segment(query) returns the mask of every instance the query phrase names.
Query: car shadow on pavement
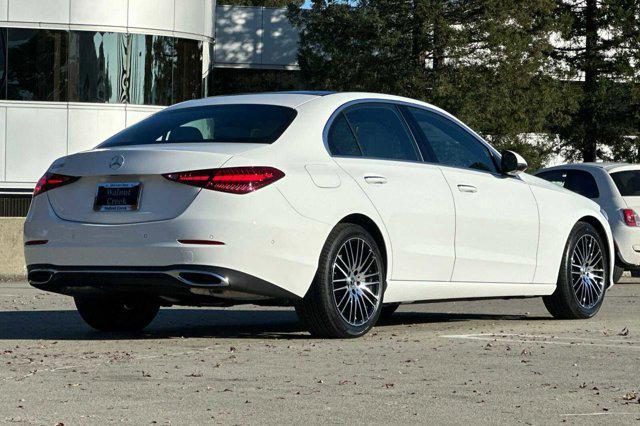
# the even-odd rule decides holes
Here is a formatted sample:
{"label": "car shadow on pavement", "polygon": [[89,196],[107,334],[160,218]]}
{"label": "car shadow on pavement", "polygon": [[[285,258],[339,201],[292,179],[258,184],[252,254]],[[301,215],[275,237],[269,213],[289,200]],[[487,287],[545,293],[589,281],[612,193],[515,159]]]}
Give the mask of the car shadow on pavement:
{"label": "car shadow on pavement", "polygon": [[[286,339],[306,339],[310,338],[293,310],[240,310],[210,309],[162,309],[155,320],[141,333],[105,333],[92,330],[82,320],[76,310],[22,311],[0,311],[0,340],[107,340],[130,339],[160,339],[181,337],[206,338]],[[540,320],[549,318],[520,315],[498,315],[447,313],[398,312],[393,317],[379,322],[376,328],[407,324],[419,324],[457,322],[473,320],[509,321]]]}

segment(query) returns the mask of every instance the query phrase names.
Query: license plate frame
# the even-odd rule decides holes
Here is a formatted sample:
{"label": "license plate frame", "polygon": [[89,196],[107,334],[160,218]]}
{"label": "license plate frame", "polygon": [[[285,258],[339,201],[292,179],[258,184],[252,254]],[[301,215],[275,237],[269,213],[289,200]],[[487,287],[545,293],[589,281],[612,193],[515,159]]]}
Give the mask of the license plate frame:
{"label": "license plate frame", "polygon": [[105,183],[98,183],[94,200],[94,211],[99,212],[113,213],[122,212],[131,212],[139,210],[142,191],[142,182],[107,182]]}

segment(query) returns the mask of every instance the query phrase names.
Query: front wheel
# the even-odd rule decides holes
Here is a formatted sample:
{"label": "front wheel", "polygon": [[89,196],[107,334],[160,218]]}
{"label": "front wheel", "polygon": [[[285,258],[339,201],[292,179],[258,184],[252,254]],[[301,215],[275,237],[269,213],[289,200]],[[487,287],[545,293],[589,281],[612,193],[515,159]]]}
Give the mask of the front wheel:
{"label": "front wheel", "polygon": [[382,301],[385,285],[385,271],[383,259],[377,243],[365,229],[355,224],[338,224],[329,236],[321,253],[318,270],[308,293],[296,307],[296,312],[312,334],[319,337],[350,338],[362,336],[370,330],[378,319],[382,306]]}
{"label": "front wheel", "polygon": [[135,301],[126,301],[97,298],[85,298],[75,297],[75,303],[78,311],[83,320],[90,326],[95,329],[101,331],[108,331],[131,332],[140,331],[150,324],[157,314],[159,310],[159,305],[150,303]]}
{"label": "front wheel", "polygon": [[552,295],[543,298],[546,307],[555,318],[564,319],[585,319],[594,316],[601,307],[608,282],[609,266],[609,260],[605,245],[595,228],[587,223],[579,222],[573,228],[566,244],[556,289]]}

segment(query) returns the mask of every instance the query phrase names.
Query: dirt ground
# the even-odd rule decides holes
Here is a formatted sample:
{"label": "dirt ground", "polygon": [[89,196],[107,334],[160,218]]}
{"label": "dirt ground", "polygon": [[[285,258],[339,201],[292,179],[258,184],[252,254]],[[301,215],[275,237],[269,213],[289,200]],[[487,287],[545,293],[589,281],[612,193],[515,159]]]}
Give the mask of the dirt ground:
{"label": "dirt ground", "polygon": [[640,283],[629,282],[612,288],[598,317],[587,321],[555,321],[549,317],[540,299],[444,303],[402,306],[395,316],[359,340],[319,340],[310,338],[299,326],[294,310],[246,306],[228,309],[165,308],[142,336],[110,335],[91,331],[76,314],[72,299],[35,290],[24,283],[0,284],[0,420],[9,423],[64,425],[118,423],[141,424],[262,423],[438,423],[470,424],[489,423],[529,424],[590,423],[640,424]]}

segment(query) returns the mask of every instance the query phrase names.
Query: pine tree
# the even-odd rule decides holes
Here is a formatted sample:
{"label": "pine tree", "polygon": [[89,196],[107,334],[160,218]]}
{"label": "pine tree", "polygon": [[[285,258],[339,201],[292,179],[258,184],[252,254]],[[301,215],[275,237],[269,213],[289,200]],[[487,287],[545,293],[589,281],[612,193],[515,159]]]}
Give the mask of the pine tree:
{"label": "pine tree", "polygon": [[636,68],[638,63],[640,0],[556,0],[558,4],[557,20],[563,24],[560,39],[556,41],[556,48],[553,56],[557,61],[558,69],[563,71],[558,75],[567,82],[566,91],[576,101],[577,109],[568,112],[572,117],[566,125],[556,125],[555,129],[562,139],[567,156],[588,161],[599,159],[628,159],[633,153],[633,140],[628,137],[638,134],[638,100],[637,96],[638,72]]}
{"label": "pine tree", "polygon": [[290,6],[290,19],[301,31],[299,61],[303,79],[312,89],[361,90],[397,94],[425,100],[449,110],[501,148],[517,147],[535,168],[542,164],[551,151],[550,141],[543,137],[534,145],[524,142],[522,135],[545,132],[551,117],[557,117],[565,109],[557,81],[551,77],[547,65],[551,47],[549,40],[554,30],[553,12],[556,6],[554,0],[532,0],[525,2],[514,0],[359,0],[352,2],[315,0],[310,11]]}

